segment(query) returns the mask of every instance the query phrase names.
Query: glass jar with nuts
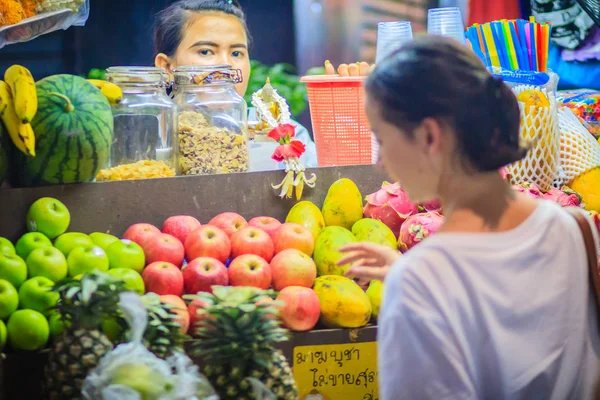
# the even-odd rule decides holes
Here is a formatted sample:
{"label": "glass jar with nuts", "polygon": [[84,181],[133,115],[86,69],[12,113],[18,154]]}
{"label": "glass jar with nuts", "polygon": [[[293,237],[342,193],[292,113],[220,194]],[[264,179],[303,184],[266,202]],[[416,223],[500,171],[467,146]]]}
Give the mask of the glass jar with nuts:
{"label": "glass jar with nuts", "polygon": [[178,131],[180,168],[182,175],[198,175],[245,172],[249,169],[249,150],[247,124],[247,106],[243,98],[236,93],[234,85],[242,80],[241,71],[224,65],[207,67],[200,66],[190,67],[182,67],[174,70],[175,88],[175,100],[178,106]]}

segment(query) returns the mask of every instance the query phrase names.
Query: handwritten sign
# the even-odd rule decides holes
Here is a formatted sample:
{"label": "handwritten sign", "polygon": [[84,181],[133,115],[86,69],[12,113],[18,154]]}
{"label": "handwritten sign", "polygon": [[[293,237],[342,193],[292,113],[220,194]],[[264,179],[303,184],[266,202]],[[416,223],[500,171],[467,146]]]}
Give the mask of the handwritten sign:
{"label": "handwritten sign", "polygon": [[300,400],[378,400],[377,342],[368,342],[364,343],[305,346],[294,347],[293,372],[300,394]]}

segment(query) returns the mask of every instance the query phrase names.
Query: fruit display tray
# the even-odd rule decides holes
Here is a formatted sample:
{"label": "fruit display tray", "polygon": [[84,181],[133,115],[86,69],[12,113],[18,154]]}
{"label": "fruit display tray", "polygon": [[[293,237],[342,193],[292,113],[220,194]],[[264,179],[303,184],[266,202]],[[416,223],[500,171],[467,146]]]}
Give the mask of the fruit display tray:
{"label": "fruit display tray", "polygon": [[[284,171],[262,172],[184,177],[131,181],[93,183],[18,189],[0,189],[0,236],[15,241],[24,233],[26,216],[29,206],[40,197],[53,197],[63,202],[71,212],[71,224],[69,230],[73,232],[109,232],[118,236],[122,235],[129,226],[142,221],[160,226],[166,218],[173,215],[186,214],[194,216],[203,224],[219,213],[233,211],[248,219],[257,216],[268,215],[283,221],[296,200],[280,199],[270,184],[281,182]],[[317,176],[316,188],[305,190],[302,198],[321,205],[332,182],[343,177],[353,180],[363,195],[377,191],[387,177],[372,165],[355,166],[330,167],[307,170],[307,176],[314,172]]]}
{"label": "fruit display tray", "polygon": [[[30,205],[40,197],[53,197],[59,199],[69,208],[71,215],[70,232],[108,232],[121,236],[130,225],[141,221],[159,225],[169,216],[181,214],[193,215],[203,223],[221,212],[234,211],[247,218],[263,215],[268,215],[283,221],[293,205],[298,202],[294,199],[280,199],[270,185],[281,181],[284,171],[274,171],[238,174],[184,177],[133,181],[94,183],[19,189],[0,189],[0,236],[15,241],[24,233],[26,215]],[[41,399],[41,384],[48,351],[33,353],[11,353],[0,356],[0,400],[25,399]],[[368,347],[362,354],[373,362],[377,329],[374,325],[359,329],[339,329],[319,330],[293,334],[291,340],[281,344],[281,349],[293,367],[296,350],[318,354],[319,349],[332,349],[337,345],[362,344]],[[332,183],[343,177],[354,181],[364,195],[377,191],[386,178],[384,174],[371,165],[318,168],[306,171],[318,175],[315,189],[306,189],[302,198],[321,205]]]}

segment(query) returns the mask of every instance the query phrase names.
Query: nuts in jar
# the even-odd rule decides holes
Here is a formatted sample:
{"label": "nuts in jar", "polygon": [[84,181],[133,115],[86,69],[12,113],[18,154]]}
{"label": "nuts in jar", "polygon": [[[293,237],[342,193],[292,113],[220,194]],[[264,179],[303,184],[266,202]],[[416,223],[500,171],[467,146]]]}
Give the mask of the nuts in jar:
{"label": "nuts in jar", "polygon": [[202,113],[191,111],[183,111],[179,116],[179,122],[178,129],[181,173],[185,175],[213,174],[243,172],[247,171],[249,166],[249,154],[247,137],[234,132],[226,128],[217,127],[210,124]]}

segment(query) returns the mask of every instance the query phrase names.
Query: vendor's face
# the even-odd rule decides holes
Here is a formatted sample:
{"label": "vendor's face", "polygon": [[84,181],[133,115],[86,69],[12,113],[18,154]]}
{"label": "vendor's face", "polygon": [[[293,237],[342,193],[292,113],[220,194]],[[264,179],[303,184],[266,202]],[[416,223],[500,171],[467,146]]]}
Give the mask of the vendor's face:
{"label": "vendor's face", "polygon": [[219,12],[200,12],[192,14],[182,32],[182,40],[174,56],[170,57],[159,54],[156,59],[157,66],[171,70],[179,66],[207,66],[225,64],[242,71],[243,81],[236,85],[236,90],[242,97],[246,91],[250,74],[250,62],[248,52],[248,40],[245,29],[239,19],[235,16]]}
{"label": "vendor's face", "polygon": [[378,163],[383,166],[390,177],[400,183],[409,196],[410,200],[415,203],[425,202],[438,197],[437,191],[441,175],[441,166],[443,158],[440,151],[440,132],[435,132],[439,128],[426,126],[431,123],[438,124],[430,120],[426,120],[412,132],[406,132],[384,120],[379,103],[367,96],[366,111],[371,128],[380,145]]}

